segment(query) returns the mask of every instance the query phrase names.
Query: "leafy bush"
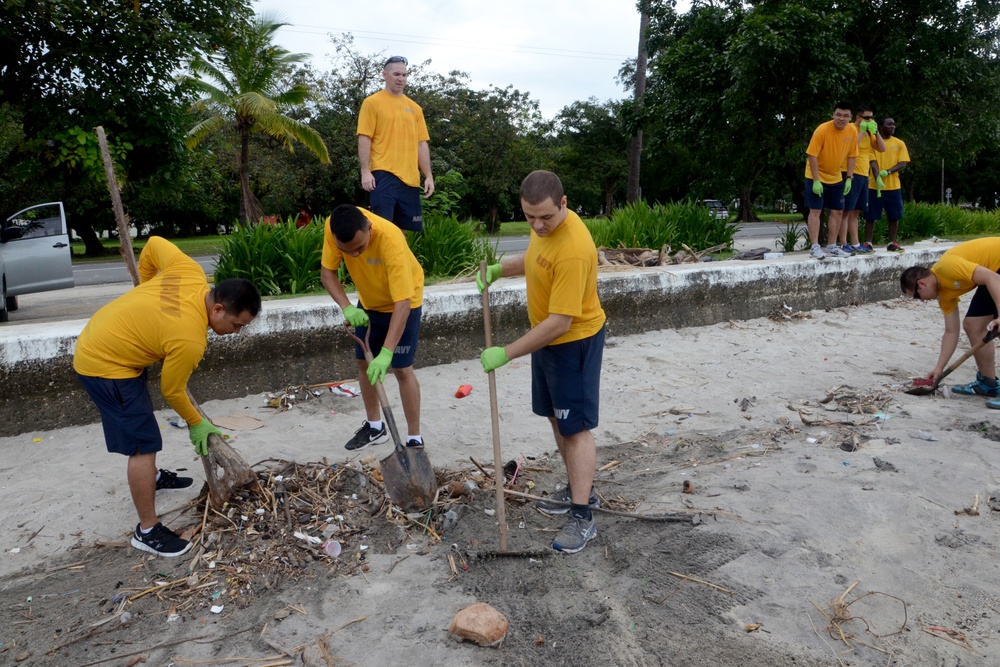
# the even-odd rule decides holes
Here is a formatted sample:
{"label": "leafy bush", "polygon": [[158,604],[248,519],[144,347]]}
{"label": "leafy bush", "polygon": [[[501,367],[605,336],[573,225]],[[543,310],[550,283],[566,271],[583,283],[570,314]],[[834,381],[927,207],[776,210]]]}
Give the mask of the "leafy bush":
{"label": "leafy bush", "polygon": [[[994,235],[1000,232],[1000,215],[994,211],[968,211],[956,206],[913,202],[907,202],[904,206],[904,217],[899,226],[899,238],[907,240],[917,240],[929,238],[933,236],[944,237],[959,235],[974,236]],[[880,221],[876,226],[876,238],[880,241],[886,239],[886,225]]]}
{"label": "leafy bush", "polygon": [[215,282],[231,278],[244,278],[254,283],[263,295],[298,294],[315,290],[320,287],[320,268],[323,238],[323,226],[320,219],[297,229],[294,219],[289,217],[285,223],[273,224],[237,225],[232,234],[225,238],[217,263],[215,274]]}
{"label": "leafy bush", "polygon": [[448,217],[425,216],[423,233],[406,232],[409,246],[423,268],[426,276],[445,277],[452,277],[478,267],[481,260],[493,263],[497,261],[496,249],[486,240],[476,233],[476,221],[461,222],[453,215]]}
{"label": "leafy bush", "polygon": [[790,222],[785,225],[782,236],[775,240],[775,247],[784,252],[789,253],[795,251],[799,240],[808,240],[808,232],[800,225]]}
{"label": "leafy bush", "polygon": [[711,210],[699,204],[688,202],[649,205],[643,200],[616,209],[607,220],[591,220],[587,223],[595,242],[600,247],[650,248],[658,249],[666,244],[677,250],[684,244],[697,251],[721,244],[731,247],[736,228],[723,220],[717,220]]}

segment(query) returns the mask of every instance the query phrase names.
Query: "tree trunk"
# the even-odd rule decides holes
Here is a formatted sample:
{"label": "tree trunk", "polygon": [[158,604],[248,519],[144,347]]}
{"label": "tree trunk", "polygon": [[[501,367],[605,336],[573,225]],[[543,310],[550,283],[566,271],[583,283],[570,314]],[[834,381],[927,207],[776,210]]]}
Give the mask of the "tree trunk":
{"label": "tree trunk", "polygon": [[249,130],[245,128],[240,128],[240,152],[238,156],[238,167],[241,189],[241,218],[247,225],[259,223],[263,215],[262,208],[259,201],[251,190],[249,179]]}
{"label": "tree trunk", "polygon": [[[646,82],[647,58],[646,44],[649,22],[649,17],[646,0],[641,0],[640,5],[641,19],[635,83],[635,100],[634,105],[636,117],[640,119]],[[641,197],[640,177],[640,169],[642,145],[642,128],[640,122],[631,140],[629,160],[629,168],[627,190],[627,203],[635,203]]]}
{"label": "tree trunk", "polygon": [[612,187],[605,187],[604,192],[604,200],[605,198],[603,214],[607,216],[610,216],[613,206],[614,199],[613,198],[613,193],[614,191]]}
{"label": "tree trunk", "polygon": [[739,189],[739,214],[738,218],[740,222],[760,222],[760,218],[754,213],[752,202],[751,191],[750,187],[741,186]]}
{"label": "tree trunk", "polygon": [[100,257],[109,254],[109,251],[105,248],[92,225],[84,223],[83,225],[71,224],[69,226],[83,242],[85,246],[85,256],[90,257]]}
{"label": "tree trunk", "polygon": [[498,210],[496,206],[490,206],[488,213],[488,218],[486,226],[489,234],[497,234],[500,230],[500,226],[498,220]]}

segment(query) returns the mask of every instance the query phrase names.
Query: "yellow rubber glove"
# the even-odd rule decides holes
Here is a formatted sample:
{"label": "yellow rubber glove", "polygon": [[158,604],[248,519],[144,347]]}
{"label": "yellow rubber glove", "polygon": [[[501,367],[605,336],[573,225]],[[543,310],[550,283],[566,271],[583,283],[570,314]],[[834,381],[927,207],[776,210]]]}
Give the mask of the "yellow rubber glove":
{"label": "yellow rubber glove", "polygon": [[201,421],[194,425],[189,427],[189,433],[190,439],[195,448],[196,453],[201,456],[207,456],[209,452],[208,438],[210,434],[222,435],[222,432],[217,428],[207,419],[203,418]]}
{"label": "yellow rubber glove", "polygon": [[383,381],[392,360],[393,352],[383,347],[378,355],[369,363],[367,371],[367,376],[371,384],[374,385],[378,382]]}
{"label": "yellow rubber glove", "polygon": [[[486,280],[488,285],[491,284],[501,277],[502,268],[500,263],[495,263],[497,264],[488,265],[486,269]],[[477,271],[476,276],[476,281],[478,290],[481,294],[485,287],[482,281],[482,271]]]}
{"label": "yellow rubber glove", "polygon": [[505,352],[503,347],[495,346],[485,349],[481,354],[481,362],[484,372],[488,373],[506,364],[510,361]]}

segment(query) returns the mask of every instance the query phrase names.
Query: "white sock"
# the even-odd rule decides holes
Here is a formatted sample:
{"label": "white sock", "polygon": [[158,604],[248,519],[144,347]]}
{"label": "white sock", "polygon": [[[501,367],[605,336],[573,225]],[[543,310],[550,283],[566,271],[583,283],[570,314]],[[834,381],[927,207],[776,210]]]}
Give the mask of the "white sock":
{"label": "white sock", "polygon": [[160,479],[161,475],[162,474],[158,471],[156,475],[155,480],[157,483]]}
{"label": "white sock", "polygon": [[140,532],[145,535],[150,533],[151,531],[155,526],[154,524],[154,527],[152,527],[148,529],[142,529],[140,525]]}
{"label": "white sock", "polygon": [[380,431],[383,427],[383,423],[381,420],[375,421],[368,420],[369,426],[376,431]]}
{"label": "white sock", "polygon": [[422,444],[423,444],[422,436],[420,435],[408,435],[407,440],[414,440]]}

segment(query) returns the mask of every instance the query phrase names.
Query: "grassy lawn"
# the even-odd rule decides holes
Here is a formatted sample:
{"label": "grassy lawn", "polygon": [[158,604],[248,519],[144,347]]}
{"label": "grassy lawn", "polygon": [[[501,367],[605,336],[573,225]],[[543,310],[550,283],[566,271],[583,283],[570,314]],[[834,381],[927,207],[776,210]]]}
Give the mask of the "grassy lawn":
{"label": "grassy lawn", "polygon": [[[224,237],[219,235],[205,236],[169,239],[188,256],[211,255],[218,253],[222,245]],[[110,252],[105,256],[96,258],[84,257],[85,248],[83,242],[75,242],[71,244],[74,263],[83,263],[107,261],[112,261],[119,258],[120,241],[104,239],[103,244]],[[136,253],[140,252],[147,239],[133,239],[133,247]]]}

